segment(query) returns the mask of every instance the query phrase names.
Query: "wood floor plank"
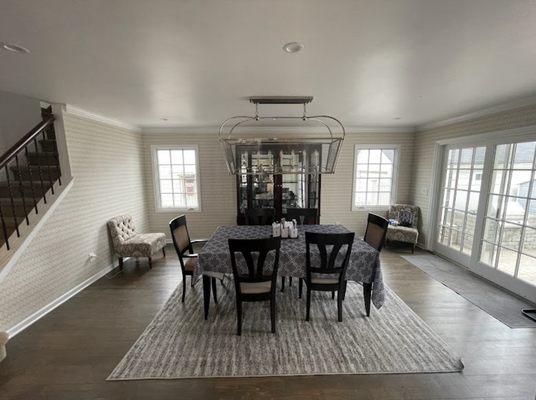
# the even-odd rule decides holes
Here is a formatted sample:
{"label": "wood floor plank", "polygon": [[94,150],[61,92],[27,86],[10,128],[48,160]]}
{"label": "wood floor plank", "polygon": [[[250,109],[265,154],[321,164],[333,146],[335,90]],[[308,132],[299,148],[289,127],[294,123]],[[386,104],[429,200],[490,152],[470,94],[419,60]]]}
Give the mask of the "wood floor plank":
{"label": "wood floor plank", "polygon": [[[8,345],[8,357],[0,366],[0,399],[178,399],[317,399],[519,399],[534,400],[536,392],[536,329],[510,329],[404,260],[396,253],[387,249],[382,254],[383,276],[391,288],[461,356],[466,367],[463,373],[398,375],[363,375],[291,377],[192,379],[187,380],[108,382],[104,380],[129,349],[180,282],[177,260],[169,249],[167,258],[154,261],[153,269],[149,270],[146,262],[125,261],[124,272],[113,271],[10,341]],[[193,290],[188,286],[188,296],[202,296],[202,289],[199,282]]]}

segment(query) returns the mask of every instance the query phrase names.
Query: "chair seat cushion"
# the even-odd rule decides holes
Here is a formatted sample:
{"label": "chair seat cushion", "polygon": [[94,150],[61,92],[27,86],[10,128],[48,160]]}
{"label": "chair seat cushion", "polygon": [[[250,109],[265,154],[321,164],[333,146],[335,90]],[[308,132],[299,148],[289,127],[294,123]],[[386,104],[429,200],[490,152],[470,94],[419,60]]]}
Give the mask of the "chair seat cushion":
{"label": "chair seat cushion", "polygon": [[271,281],[267,281],[263,282],[242,282],[240,283],[240,287],[241,293],[246,294],[252,294],[267,293],[271,291]]}
{"label": "chair seat cushion", "polygon": [[184,264],[185,270],[189,272],[193,272],[198,262],[198,258],[196,257],[194,258],[184,258]]}
{"label": "chair seat cushion", "polygon": [[126,257],[150,257],[154,254],[162,249],[166,244],[166,237],[164,233],[148,233],[144,234],[137,234],[119,246],[116,250],[119,256]]}
{"label": "chair seat cushion", "polygon": [[312,277],[311,279],[311,283],[314,284],[338,284],[339,280],[336,278],[328,278]]}
{"label": "chair seat cushion", "polygon": [[397,241],[408,243],[413,243],[413,244],[417,243],[418,237],[418,230],[415,228],[389,225],[388,228],[386,237],[388,240]]}

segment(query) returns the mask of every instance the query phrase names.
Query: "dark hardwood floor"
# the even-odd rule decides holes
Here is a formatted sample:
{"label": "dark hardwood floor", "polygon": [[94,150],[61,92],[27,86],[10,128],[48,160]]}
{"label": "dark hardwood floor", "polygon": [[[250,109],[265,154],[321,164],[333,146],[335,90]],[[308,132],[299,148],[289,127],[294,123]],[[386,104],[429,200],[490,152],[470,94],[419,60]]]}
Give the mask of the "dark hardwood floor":
{"label": "dark hardwood floor", "polygon": [[[510,329],[387,249],[382,255],[384,278],[393,290],[445,340],[462,358],[465,365],[464,373],[396,375],[363,375],[222,379],[190,379],[182,380],[105,382],[106,378],[155,315],[179,282],[180,272],[170,249],[165,260],[155,260],[151,271],[143,260],[138,265],[132,260],[126,261],[124,272],[114,271],[91,286],[8,342],[8,358],[0,364],[0,399],[309,399],[478,399],[482,398],[507,399],[535,399],[536,385],[536,329]],[[186,296],[202,296],[202,286],[200,282]]]}

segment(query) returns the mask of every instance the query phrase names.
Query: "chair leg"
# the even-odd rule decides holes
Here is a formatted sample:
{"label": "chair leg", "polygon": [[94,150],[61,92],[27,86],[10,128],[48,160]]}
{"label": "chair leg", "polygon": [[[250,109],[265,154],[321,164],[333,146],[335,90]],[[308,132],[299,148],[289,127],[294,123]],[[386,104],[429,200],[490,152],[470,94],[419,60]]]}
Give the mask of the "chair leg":
{"label": "chair leg", "polygon": [[119,267],[121,271],[123,268],[123,257],[119,257]]}
{"label": "chair leg", "polygon": [[275,292],[270,301],[271,322],[271,331],[272,333],[276,333],[276,311],[275,296]]}
{"label": "chair leg", "polygon": [[166,247],[162,247],[162,251],[164,259],[166,257],[165,248]]}
{"label": "chair leg", "polygon": [[309,321],[310,319],[310,315],[311,297],[311,291],[308,287],[307,289],[306,296],[306,321]]}
{"label": "chair leg", "polygon": [[335,299],[335,291],[330,292],[332,293],[332,299]]}
{"label": "chair leg", "polygon": [[346,293],[347,285],[347,281],[345,280],[343,286],[342,299],[344,302]]}
{"label": "chair leg", "polygon": [[149,257],[148,259],[149,269],[152,269],[152,257]]}
{"label": "chair leg", "polygon": [[338,322],[342,322],[342,308],[343,294],[341,290],[339,289],[337,292],[337,304],[338,318]]}
{"label": "chair leg", "polygon": [[300,300],[302,298],[303,284],[303,278],[299,278],[299,296]]}
{"label": "chair leg", "polygon": [[185,299],[186,287],[186,275],[183,275],[182,284],[183,288],[182,295],[182,301],[184,304]]}
{"label": "chair leg", "polygon": [[412,246],[412,254],[416,253],[415,252],[415,248],[416,246],[414,243]]}
{"label": "chair leg", "polygon": [[217,295],[217,291],[216,278],[213,277],[212,280],[212,290],[215,304],[218,304]]}
{"label": "chair leg", "polygon": [[237,335],[241,336],[242,326],[242,304],[240,300],[237,300],[237,305],[236,303],[237,311]]}
{"label": "chair leg", "polygon": [[292,287],[292,277],[289,277],[289,287]]}
{"label": "chair leg", "polygon": [[281,292],[284,292],[285,286],[285,279],[286,279],[285,277],[281,277]]}

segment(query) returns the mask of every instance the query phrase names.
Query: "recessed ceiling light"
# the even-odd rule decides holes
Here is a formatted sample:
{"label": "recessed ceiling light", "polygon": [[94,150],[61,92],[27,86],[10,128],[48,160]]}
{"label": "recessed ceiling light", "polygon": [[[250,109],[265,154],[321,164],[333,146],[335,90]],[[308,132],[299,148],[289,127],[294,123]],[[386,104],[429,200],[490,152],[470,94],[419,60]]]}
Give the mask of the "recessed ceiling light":
{"label": "recessed ceiling light", "polygon": [[18,53],[27,54],[31,52],[26,48],[25,47],[10,43],[0,42],[0,47],[4,50],[15,53]]}
{"label": "recessed ceiling light", "polygon": [[163,120],[161,121],[168,121],[168,118],[163,117],[159,119]]}
{"label": "recessed ceiling light", "polygon": [[303,49],[304,45],[298,42],[289,42],[283,46],[283,50],[288,53],[296,53]]}
{"label": "recessed ceiling light", "polygon": [[402,118],[400,117],[395,117],[394,120],[399,120]]}

